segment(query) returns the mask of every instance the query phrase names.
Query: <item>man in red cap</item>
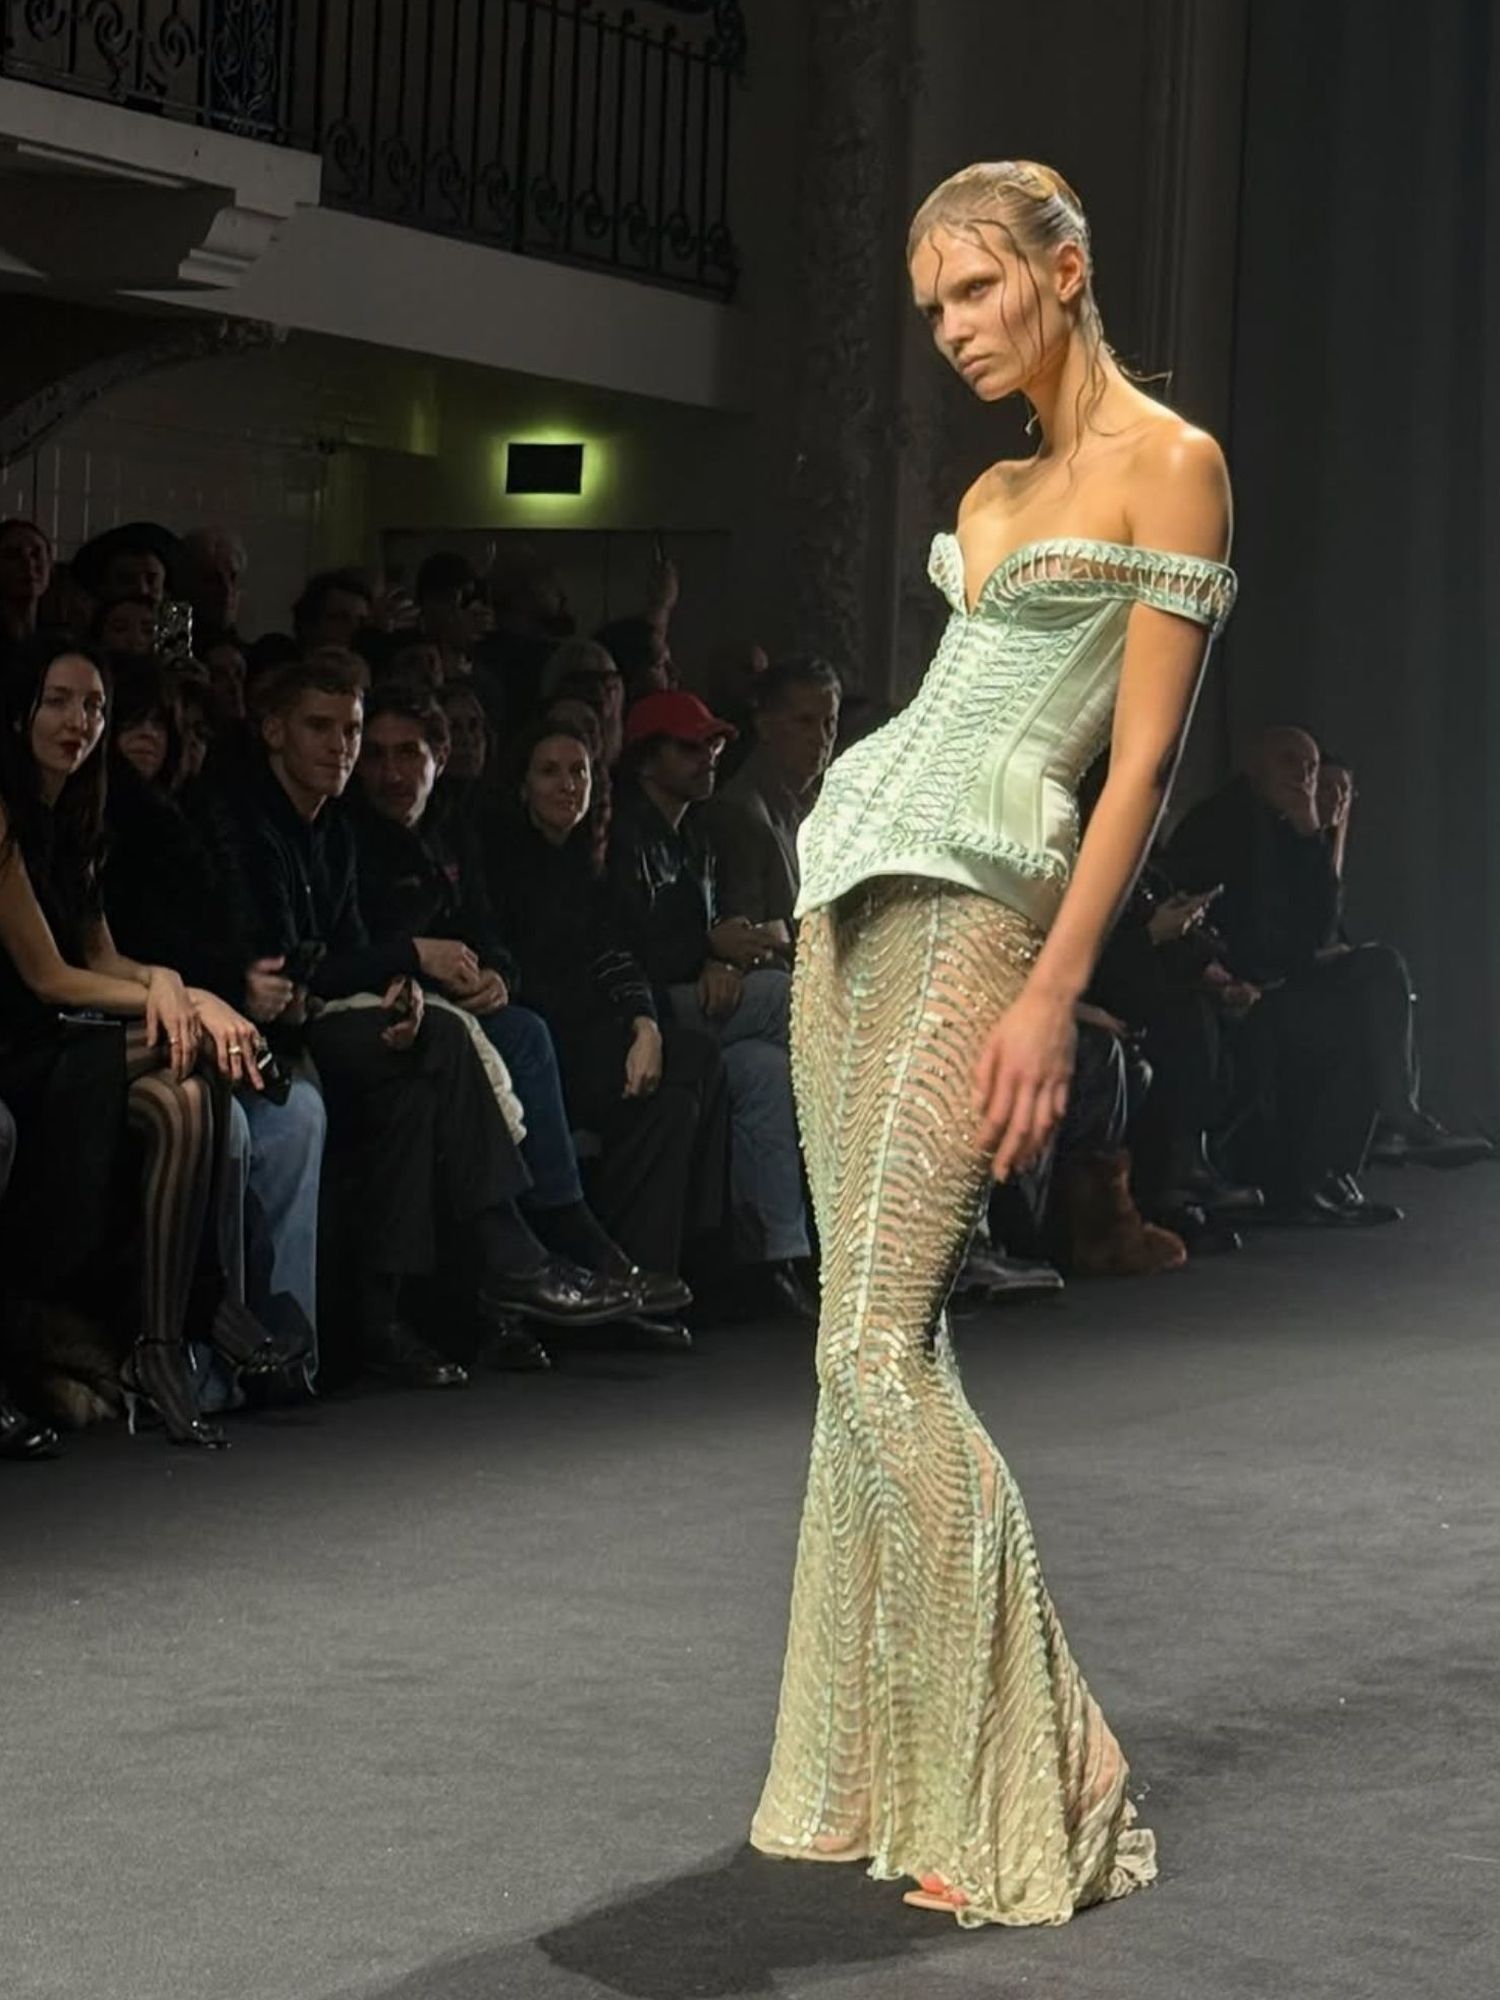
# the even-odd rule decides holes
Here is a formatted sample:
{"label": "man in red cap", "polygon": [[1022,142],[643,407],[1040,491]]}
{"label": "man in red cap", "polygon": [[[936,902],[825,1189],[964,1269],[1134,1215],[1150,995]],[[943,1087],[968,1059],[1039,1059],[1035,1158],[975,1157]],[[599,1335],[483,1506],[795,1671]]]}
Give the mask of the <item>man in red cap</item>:
{"label": "man in red cap", "polygon": [[721,1044],[731,1104],[731,1189],[738,1256],[752,1270],[759,1305],[811,1317],[814,1309],[801,1275],[809,1247],[788,1057],[789,975],[776,962],[778,939],[740,913],[720,911],[714,848],[697,809],[713,795],[718,755],[737,731],[686,690],[651,692],[633,705],[626,718],[621,776],[610,834],[610,867],[634,919],[636,951],[675,1020],[712,1032]]}

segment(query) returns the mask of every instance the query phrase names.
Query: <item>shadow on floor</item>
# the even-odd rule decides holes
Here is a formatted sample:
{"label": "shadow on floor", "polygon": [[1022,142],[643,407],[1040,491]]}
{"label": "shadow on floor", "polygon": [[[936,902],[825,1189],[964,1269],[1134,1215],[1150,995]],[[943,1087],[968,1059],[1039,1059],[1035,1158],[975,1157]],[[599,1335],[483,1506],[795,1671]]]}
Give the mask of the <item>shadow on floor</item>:
{"label": "shadow on floor", "polygon": [[[818,1974],[913,1957],[927,1946],[955,1938],[958,1928],[937,1914],[916,1911],[901,1903],[901,1884],[872,1882],[861,1866],[781,1864],[742,1847],[727,1852],[706,1868],[643,1887],[546,1933],[430,1964],[389,1984],[344,1994],[341,2000],[554,2000],[588,1991],[629,1996],[629,2000],[748,2000],[788,1989],[774,1978],[803,1967]],[[923,1994],[941,2000],[946,1983],[924,1974]]]}

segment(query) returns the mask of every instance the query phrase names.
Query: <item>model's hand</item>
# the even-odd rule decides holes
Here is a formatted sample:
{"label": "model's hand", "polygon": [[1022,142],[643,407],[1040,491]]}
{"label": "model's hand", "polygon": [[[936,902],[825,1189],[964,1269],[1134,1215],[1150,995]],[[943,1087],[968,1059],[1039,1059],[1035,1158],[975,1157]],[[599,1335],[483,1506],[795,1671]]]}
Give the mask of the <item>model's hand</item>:
{"label": "model's hand", "polygon": [[982,1150],[993,1153],[993,1173],[1001,1182],[1033,1163],[1049,1144],[1066,1109],[1076,1053],[1077,1033],[1072,1005],[1027,988],[990,1032],[981,1051],[976,1080]]}
{"label": "model's hand", "polygon": [[733,966],[711,960],[703,969],[698,984],[698,998],[705,1014],[712,1020],[728,1019],[739,1005],[743,990],[743,975]]}
{"label": "model's hand", "polygon": [[634,1035],[626,1057],[623,1095],[628,1099],[652,1095],[660,1084],[663,1065],[663,1045],[658,1023],[646,1017],[639,1017],[634,1025]]}

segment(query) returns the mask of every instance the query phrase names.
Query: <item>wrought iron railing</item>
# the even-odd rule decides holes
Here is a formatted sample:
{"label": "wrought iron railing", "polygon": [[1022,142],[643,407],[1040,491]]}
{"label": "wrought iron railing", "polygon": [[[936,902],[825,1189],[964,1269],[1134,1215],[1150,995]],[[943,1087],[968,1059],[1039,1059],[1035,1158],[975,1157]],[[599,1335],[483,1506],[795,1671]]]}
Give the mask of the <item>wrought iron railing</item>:
{"label": "wrought iron railing", "polygon": [[316,150],[325,158],[323,200],[333,205],[534,255],[595,265],[726,297],[734,290],[738,265],[729,218],[731,110],[745,55],[745,20],[738,0],[641,0],[626,8],[601,0],[0,0],[5,23],[0,65],[6,75],[238,134]]}

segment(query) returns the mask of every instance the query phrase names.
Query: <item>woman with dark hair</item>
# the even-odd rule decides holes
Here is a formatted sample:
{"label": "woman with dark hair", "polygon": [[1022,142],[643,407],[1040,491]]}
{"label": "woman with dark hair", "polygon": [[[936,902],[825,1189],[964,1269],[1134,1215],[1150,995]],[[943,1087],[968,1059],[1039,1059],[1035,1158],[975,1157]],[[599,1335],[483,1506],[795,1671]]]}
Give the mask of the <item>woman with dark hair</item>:
{"label": "woman with dark hair", "polygon": [[605,1227],[643,1269],[673,1273],[680,1268],[684,1237],[717,1226],[723,1214],[728,1137],[727,1102],[717,1047],[710,1037],[659,1022],[650,983],[626,943],[624,927],[595,849],[590,820],[593,773],[589,744],[576,728],[544,718],[514,745],[514,784],[492,857],[492,893],[500,931],[520,968],[519,995],[553,1030],[572,1127],[594,1134],[600,1144],[593,1203]]}
{"label": "woman with dark hair", "polygon": [[[120,1374],[132,1420],[141,1400],[157,1408],[172,1443],[214,1448],[227,1442],[221,1430],[202,1421],[195,1404],[186,1341],[188,1306],[212,1189],[224,1085],[258,1086],[256,1030],[214,994],[185,986],[175,970],[126,958],[116,948],[101,903],[108,691],[103,665],[64,637],[43,635],[13,655],[0,690],[0,1090],[17,1114],[22,1179],[38,1154],[44,1168],[48,1134],[33,1114],[45,1107],[48,1081],[73,1024],[119,1021],[124,1028],[119,1075],[125,1119],[144,1149],[140,1253],[142,1288],[138,1334]],[[260,1366],[270,1345],[253,1323],[219,1314],[212,1336],[236,1365]],[[54,1240],[70,1227],[66,1206],[43,1219]],[[46,1245],[31,1243],[28,1254],[44,1263]],[[102,1104],[102,1126],[117,1107]]]}

